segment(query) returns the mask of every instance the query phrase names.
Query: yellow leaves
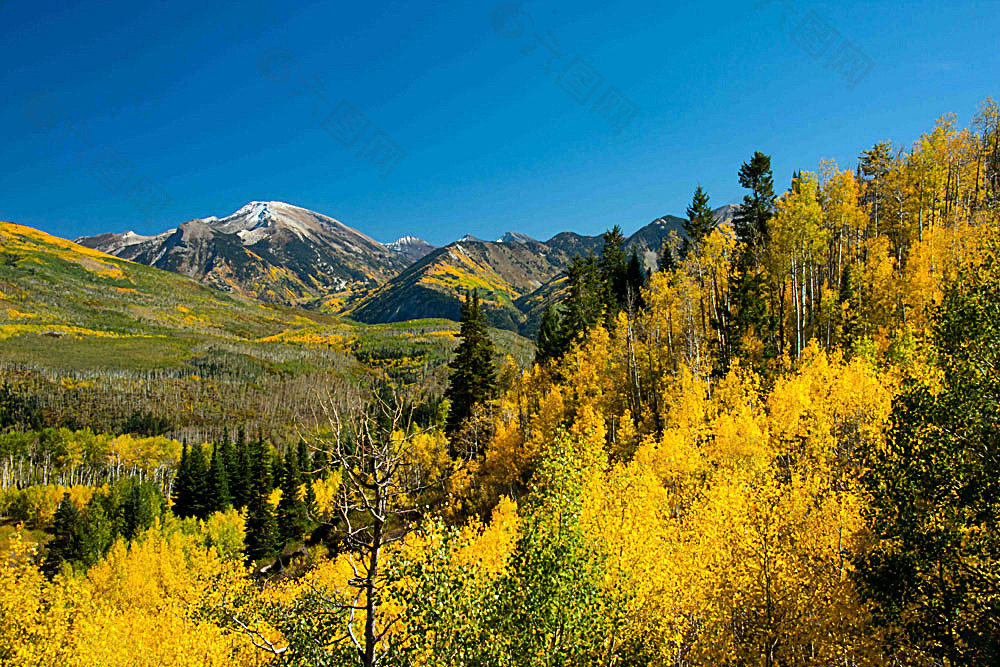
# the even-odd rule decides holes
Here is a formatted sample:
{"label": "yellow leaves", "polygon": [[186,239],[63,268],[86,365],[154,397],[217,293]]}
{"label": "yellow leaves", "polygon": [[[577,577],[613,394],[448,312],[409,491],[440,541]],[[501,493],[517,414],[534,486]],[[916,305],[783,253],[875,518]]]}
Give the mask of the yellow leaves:
{"label": "yellow leaves", "polygon": [[21,665],[58,665],[63,644],[67,638],[67,623],[62,599],[53,599],[53,588],[31,562],[36,555],[33,545],[27,545],[17,533],[11,540],[8,553],[0,554],[0,664]]}
{"label": "yellow leaves", "polygon": [[428,431],[418,433],[407,439],[402,437],[396,438],[401,442],[407,442],[407,448],[404,454],[418,476],[430,483],[436,483],[451,470],[452,460],[448,453],[448,445],[447,440],[442,431]]}
{"label": "yellow leaves", "polygon": [[840,353],[825,354],[814,341],[804,352],[801,364],[797,371],[778,380],[767,402],[772,430],[777,440],[778,452],[784,455],[807,457],[812,467],[838,464],[856,467],[858,452],[863,449],[881,446],[891,409],[891,402],[896,386],[892,378],[884,374],[880,375],[868,361],[858,356],[845,363]]}
{"label": "yellow leaves", "polygon": [[60,385],[65,389],[69,390],[73,390],[79,388],[86,388],[90,386],[90,383],[86,381],[77,381],[71,378],[67,377],[63,377],[60,381]]}
{"label": "yellow leaves", "polygon": [[310,484],[315,498],[315,504],[318,515],[322,518],[327,518],[331,516],[335,510],[337,505],[337,493],[340,486],[341,479],[340,472],[338,471],[329,476],[316,479]]}
{"label": "yellow leaves", "polygon": [[245,639],[202,618],[199,609],[219,602],[245,585],[244,573],[233,564],[223,563],[214,552],[203,548],[197,535],[165,534],[157,527],[129,546],[120,543],[84,577],[58,577],[50,584],[30,560],[32,552],[15,536],[10,553],[0,557],[0,660],[3,664],[102,667],[158,665],[200,666],[204,665],[259,664]]}
{"label": "yellow leaves", "polygon": [[[173,667],[223,667],[234,664],[232,653],[234,645],[242,639],[209,622],[193,620],[169,611],[165,613],[131,609],[121,611],[101,609],[96,614],[82,616],[75,629],[78,641],[73,658],[65,664],[91,667],[97,665],[104,667],[138,667],[146,665],[169,665]],[[254,659],[247,646],[247,659]]]}
{"label": "yellow leaves", "polygon": [[215,549],[222,558],[228,559],[242,557],[246,532],[246,518],[245,514],[235,509],[231,508],[224,511],[212,513],[206,521],[200,522],[200,528],[205,537],[206,545]]}
{"label": "yellow leaves", "polygon": [[490,523],[484,527],[475,520],[463,528],[452,557],[455,566],[476,566],[481,575],[488,578],[495,576],[503,571],[515,547],[519,533],[520,523],[516,503],[507,497],[502,497],[494,511]]}
{"label": "yellow leaves", "polygon": [[[629,625],[620,631],[638,639],[666,665],[682,653],[693,665],[754,661],[764,637],[781,637],[778,652],[808,650],[831,661],[856,659],[865,643],[866,622],[849,574],[863,534],[862,502],[856,489],[861,448],[879,446],[885,430],[896,382],[880,376],[869,362],[859,357],[846,362],[839,354],[828,355],[814,343],[805,349],[798,367],[776,379],[770,392],[764,389],[759,377],[737,365],[715,385],[684,367],[662,389],[663,400],[669,407],[661,435],[645,435],[633,459],[589,477],[583,487],[582,525],[589,540],[606,556],[607,589],[630,604]],[[572,426],[566,446],[579,447],[597,437],[603,413],[587,404],[574,411],[581,424]]]}
{"label": "yellow leaves", "polygon": [[8,316],[11,320],[30,319],[36,318],[39,316],[35,313],[31,313],[23,312],[17,310],[13,308],[8,308],[6,312]]}
{"label": "yellow leaves", "polygon": [[267,501],[273,508],[277,508],[281,500],[282,496],[282,489],[279,487],[277,487],[272,490],[268,496]]}
{"label": "yellow leaves", "polygon": [[35,527],[42,527],[50,525],[59,503],[67,492],[77,509],[83,509],[96,491],[107,488],[78,485],[69,486],[57,485],[35,485],[21,489],[11,488],[0,491],[0,506],[4,514],[13,515]]}

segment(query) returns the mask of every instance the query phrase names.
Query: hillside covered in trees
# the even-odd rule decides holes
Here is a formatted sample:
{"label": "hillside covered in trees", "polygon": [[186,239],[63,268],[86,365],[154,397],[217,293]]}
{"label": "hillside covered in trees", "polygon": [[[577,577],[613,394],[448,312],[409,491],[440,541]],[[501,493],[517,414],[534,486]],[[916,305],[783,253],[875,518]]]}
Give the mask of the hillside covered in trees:
{"label": "hillside covered in trees", "polygon": [[[824,162],[778,185],[764,151],[731,168],[746,195],[730,223],[720,225],[707,192],[696,186],[683,230],[660,247],[657,272],[649,273],[617,227],[603,235],[600,248],[571,260],[557,305],[543,309],[534,364],[525,370],[501,353],[502,340],[488,328],[490,302],[467,290],[445,382],[419,385],[388,373],[366,382],[304,383],[297,413],[275,427],[232,411],[199,432],[170,432],[160,411],[144,409],[104,423],[52,424],[47,392],[70,391],[82,378],[4,385],[0,398],[0,665],[442,665],[734,665],[991,665],[1000,659],[1000,109],[988,98],[965,127],[945,115],[910,147],[878,142],[848,166]],[[328,322],[281,320],[283,313],[197,291],[204,308],[250,308],[259,318],[226,338],[241,349],[276,344],[311,357]],[[40,321],[53,298],[20,292],[4,330]],[[120,281],[126,263],[95,254],[73,271],[113,272],[108,288],[137,289]],[[52,270],[15,252],[0,274],[8,301],[13,272]],[[141,378],[151,397],[172,377]],[[213,360],[221,377],[235,357]]]}

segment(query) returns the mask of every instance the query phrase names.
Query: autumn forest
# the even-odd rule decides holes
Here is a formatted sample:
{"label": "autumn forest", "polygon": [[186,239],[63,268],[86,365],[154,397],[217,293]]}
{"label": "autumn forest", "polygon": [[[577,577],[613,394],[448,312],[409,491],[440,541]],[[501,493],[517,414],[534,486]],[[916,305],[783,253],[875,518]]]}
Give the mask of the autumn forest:
{"label": "autumn forest", "polygon": [[723,220],[694,174],[686,220],[646,259],[616,226],[570,261],[549,292],[530,339],[491,326],[495,301],[477,284],[460,285],[461,319],[366,325],[318,310],[251,301],[8,222],[0,226],[0,558],[0,664],[24,666],[583,666],[991,665],[1000,662],[1000,108],[988,98],[964,122],[945,114],[911,145],[877,142],[850,164],[803,165],[788,182],[777,182],[766,147],[727,168],[745,196]]}

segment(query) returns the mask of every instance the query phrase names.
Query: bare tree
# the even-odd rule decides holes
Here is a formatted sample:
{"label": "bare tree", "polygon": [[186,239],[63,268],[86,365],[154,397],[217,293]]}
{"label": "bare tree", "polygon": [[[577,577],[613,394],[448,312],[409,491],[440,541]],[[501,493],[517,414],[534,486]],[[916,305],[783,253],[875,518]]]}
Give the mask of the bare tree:
{"label": "bare tree", "polygon": [[[337,519],[336,534],[353,573],[340,600],[327,600],[348,612],[345,638],[355,647],[361,666],[372,667],[380,664],[389,649],[388,634],[400,616],[381,618],[378,604],[387,584],[386,569],[383,561],[386,548],[402,540],[419,525],[424,513],[417,501],[433,484],[428,482],[426,472],[414,465],[407,454],[412,438],[421,431],[412,428],[412,410],[407,411],[397,392],[391,391],[388,396],[376,394],[358,400],[349,410],[340,409],[330,400],[323,404],[330,426],[330,435],[315,446],[326,450],[332,465],[339,467],[342,476],[336,508]],[[363,624],[357,624],[358,614],[363,614]]]}
{"label": "bare tree", "polygon": [[[317,652],[328,658],[330,650],[345,650],[362,667],[375,667],[385,663],[393,647],[390,643],[391,631],[402,616],[384,613],[379,603],[386,597],[390,581],[385,561],[387,549],[400,542],[419,527],[427,508],[419,503],[435,488],[443,485],[448,476],[415,463],[410,451],[414,438],[423,432],[413,425],[413,411],[394,389],[369,392],[358,389],[324,397],[318,404],[327,427],[314,433],[300,433],[314,452],[324,452],[331,468],[339,471],[341,479],[332,511],[324,517],[312,517],[329,528],[334,551],[348,562],[352,573],[344,585],[332,591],[311,586],[308,600],[298,601],[270,621],[277,626],[286,625],[295,638],[286,634],[286,646],[279,646],[266,639],[257,622],[239,618],[232,607],[226,613],[231,623],[249,636],[257,648],[275,657],[280,665],[291,665]],[[293,620],[300,615],[311,615],[317,623],[309,630]]]}

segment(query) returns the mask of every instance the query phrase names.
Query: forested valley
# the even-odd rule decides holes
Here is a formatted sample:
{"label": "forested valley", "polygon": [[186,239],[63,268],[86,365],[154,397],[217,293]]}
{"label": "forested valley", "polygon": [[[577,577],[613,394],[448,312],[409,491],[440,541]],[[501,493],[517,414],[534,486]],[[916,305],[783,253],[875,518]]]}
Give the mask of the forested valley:
{"label": "forested valley", "polygon": [[[877,142],[851,166],[824,162],[776,185],[769,155],[758,151],[730,169],[746,193],[731,223],[716,224],[708,193],[694,183],[684,231],[663,244],[656,272],[626,250],[620,228],[607,231],[601,252],[577,257],[542,319],[533,364],[502,351],[477,291],[467,292],[459,329],[439,375],[384,363],[390,372],[366,372],[356,362],[367,333],[350,347],[274,347],[273,369],[258,369],[235,341],[205,353],[202,373],[63,374],[9,361],[0,390],[0,665],[405,666],[991,665],[1000,662],[1000,111],[988,98],[965,126],[945,115],[911,146]],[[320,356],[337,374],[315,371]]]}

